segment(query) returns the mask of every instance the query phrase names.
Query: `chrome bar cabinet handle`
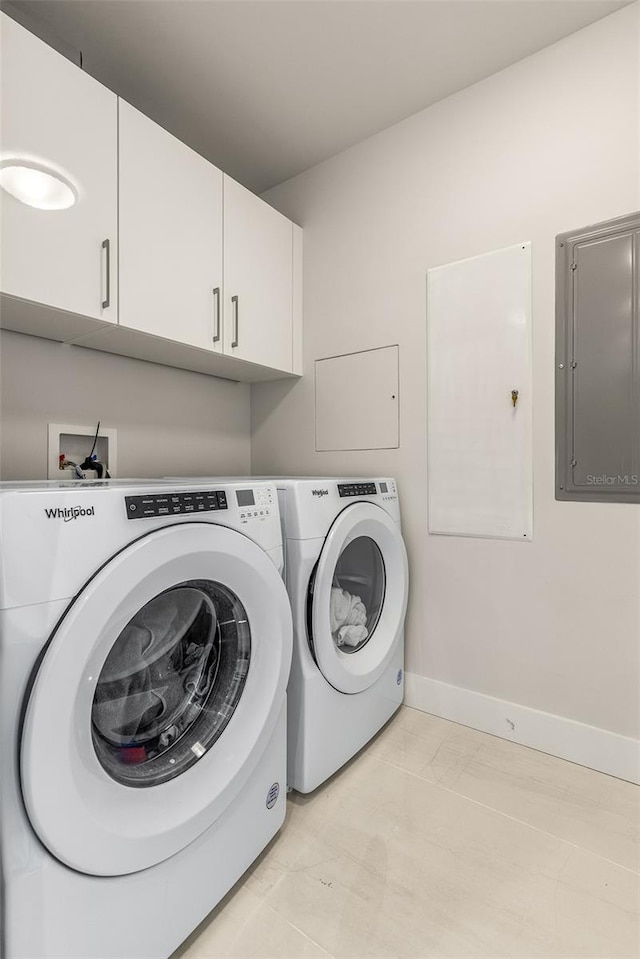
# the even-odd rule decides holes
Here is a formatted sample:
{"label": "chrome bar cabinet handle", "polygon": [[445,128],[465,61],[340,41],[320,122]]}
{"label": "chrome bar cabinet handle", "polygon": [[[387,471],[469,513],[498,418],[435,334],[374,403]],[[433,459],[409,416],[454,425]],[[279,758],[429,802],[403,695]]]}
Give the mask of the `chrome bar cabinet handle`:
{"label": "chrome bar cabinet handle", "polygon": [[231,343],[232,348],[238,347],[239,343],[239,316],[238,295],[231,297],[231,301],[234,306],[234,337]]}
{"label": "chrome bar cabinet handle", "polygon": [[109,308],[110,304],[110,240],[108,239],[103,240],[101,248],[106,251],[106,298],[102,302],[102,308],[104,309]]}
{"label": "chrome bar cabinet handle", "polygon": [[214,343],[219,342],[221,333],[220,324],[221,311],[220,298],[220,292],[221,294],[220,286],[212,290],[215,301],[215,331],[212,339]]}

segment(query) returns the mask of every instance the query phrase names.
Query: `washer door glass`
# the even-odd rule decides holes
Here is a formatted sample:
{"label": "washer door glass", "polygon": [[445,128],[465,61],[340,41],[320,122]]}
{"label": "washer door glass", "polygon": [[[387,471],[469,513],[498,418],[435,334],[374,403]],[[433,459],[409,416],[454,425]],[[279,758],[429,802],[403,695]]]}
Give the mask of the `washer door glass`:
{"label": "washer door glass", "polygon": [[370,536],[358,536],[342,550],[336,564],[330,596],[330,620],[332,637],[336,647],[346,653],[355,653],[363,647],[371,637],[378,623],[384,602],[386,580],[384,562],[379,547]]}
{"label": "washer door glass", "polygon": [[236,595],[220,583],[202,580],[183,583],[162,593],[143,606],[120,633],[100,672],[92,705],[92,738],[101,767],[117,782],[134,787],[154,786],[178,776],[199,760],[222,734],[242,695],[250,663],[251,641],[247,613]]}

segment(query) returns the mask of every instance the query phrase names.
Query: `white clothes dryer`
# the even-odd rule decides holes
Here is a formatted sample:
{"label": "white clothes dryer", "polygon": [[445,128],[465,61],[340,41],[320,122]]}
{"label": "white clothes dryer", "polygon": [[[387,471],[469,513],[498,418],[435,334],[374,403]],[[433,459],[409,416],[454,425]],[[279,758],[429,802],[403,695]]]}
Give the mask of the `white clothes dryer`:
{"label": "white clothes dryer", "polygon": [[275,485],[258,481],[172,484],[149,480],[75,483],[0,484],[0,776],[1,956],[13,959],[165,959],[219,901],[271,839],[284,821],[286,766],[286,686],[292,652],[291,613],[281,574],[283,553]]}
{"label": "white clothes dryer", "polygon": [[408,591],[408,563],[401,531],[397,486],[394,479],[308,478],[276,478],[285,543],[285,578],[292,608],[294,627],[294,650],[288,690],[288,785],[304,794],[314,790],[360,750],[388,720],[402,703],[404,686],[404,624]]}

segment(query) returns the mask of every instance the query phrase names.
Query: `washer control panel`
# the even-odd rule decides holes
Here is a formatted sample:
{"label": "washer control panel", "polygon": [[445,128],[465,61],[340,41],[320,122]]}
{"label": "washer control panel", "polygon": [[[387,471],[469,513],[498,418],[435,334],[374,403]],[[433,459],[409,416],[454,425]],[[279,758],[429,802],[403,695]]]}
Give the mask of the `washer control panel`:
{"label": "washer control panel", "polygon": [[243,524],[253,521],[264,521],[266,517],[271,514],[274,503],[274,498],[272,489],[259,487],[255,489],[237,489],[236,494],[237,501],[240,509],[240,519]]}
{"label": "washer control panel", "polygon": [[126,510],[128,519],[137,519],[158,516],[168,516],[228,509],[227,497],[225,491],[203,491],[199,490],[191,492],[163,493],[125,497]]}
{"label": "washer control panel", "polygon": [[338,492],[340,497],[355,496],[376,495],[377,490],[375,482],[368,482],[366,483],[358,483],[338,484]]}
{"label": "washer control panel", "polygon": [[397,500],[397,491],[395,481],[391,480],[380,482],[380,490],[383,500],[388,501],[393,501]]}

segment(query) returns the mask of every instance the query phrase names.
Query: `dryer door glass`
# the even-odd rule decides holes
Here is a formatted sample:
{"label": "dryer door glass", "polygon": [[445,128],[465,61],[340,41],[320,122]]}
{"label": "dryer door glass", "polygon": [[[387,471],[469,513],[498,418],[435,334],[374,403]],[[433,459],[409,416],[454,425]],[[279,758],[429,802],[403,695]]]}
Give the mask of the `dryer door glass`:
{"label": "dryer door glass", "polygon": [[307,627],[309,644],[316,662],[325,679],[338,691],[351,694],[363,691],[373,685],[385,672],[402,640],[408,588],[408,569],[406,553],[399,527],[383,508],[367,502],[358,502],[348,506],[336,517],[326,537],[310,581],[307,597]]}
{"label": "dryer door glass", "polygon": [[164,591],[145,604],[125,626],[107,657],[99,676],[92,706],[92,734],[95,751],[103,768],[116,782],[133,787],[154,786],[174,778],[196,763],[220,737],[240,700],[248,673],[251,650],[251,637],[246,611],[234,592],[219,583],[201,580],[186,582]]}
{"label": "dryer door glass", "polygon": [[386,579],[383,557],[375,541],[370,536],[359,536],[351,541],[341,552],[336,564],[330,596],[330,626],[334,644],[344,653],[354,653],[361,649],[371,637],[379,620],[384,600]]}

